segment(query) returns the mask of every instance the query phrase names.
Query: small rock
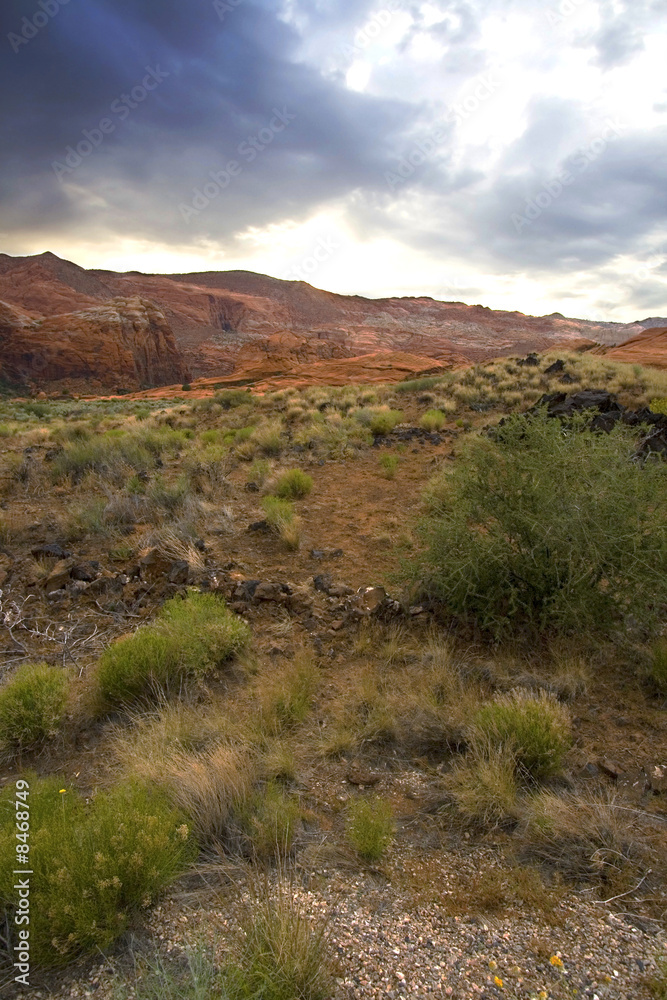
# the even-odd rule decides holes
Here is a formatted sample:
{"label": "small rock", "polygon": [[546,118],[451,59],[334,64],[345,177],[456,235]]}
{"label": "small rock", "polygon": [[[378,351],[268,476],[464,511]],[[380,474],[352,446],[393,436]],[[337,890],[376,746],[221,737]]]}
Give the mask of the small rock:
{"label": "small rock", "polygon": [[247,531],[250,532],[261,532],[268,533],[271,531],[271,527],[266,520],[261,520],[252,523],[249,525]]}
{"label": "small rock", "polygon": [[57,543],[46,543],[31,548],[31,554],[36,558],[40,557],[62,559],[70,558],[73,554],[69,551],[64,549]]}
{"label": "small rock", "polygon": [[605,759],[599,762],[600,769],[607,775],[615,780],[623,773],[623,768],[616,762],[610,759]]}
{"label": "small rock", "polygon": [[182,585],[188,583],[190,574],[190,567],[188,562],[184,560],[176,560],[171,565],[168,572],[168,580],[170,584]]}

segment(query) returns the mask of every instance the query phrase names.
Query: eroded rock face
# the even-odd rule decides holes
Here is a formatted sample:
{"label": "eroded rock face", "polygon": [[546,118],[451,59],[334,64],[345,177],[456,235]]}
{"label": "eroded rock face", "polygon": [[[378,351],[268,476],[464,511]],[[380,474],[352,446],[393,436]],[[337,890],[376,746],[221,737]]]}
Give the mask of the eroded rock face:
{"label": "eroded rock face", "polygon": [[187,380],[188,373],[179,353],[172,330],[163,313],[154,303],[137,297],[112,299],[103,304],[72,313],[36,318],[5,303],[0,303],[0,348],[3,378],[50,388],[66,388],[78,391],[102,391],[135,390]]}
{"label": "eroded rock face", "polygon": [[[303,281],[282,280],[246,271],[233,271],[162,275],[84,269],[51,253],[21,258],[0,254],[0,298],[34,319],[96,309],[103,303],[111,308],[118,297],[130,301],[137,297],[154,303],[171,329],[183,364],[190,372],[190,380],[248,373],[246,385],[259,378],[267,382],[289,370],[302,368],[305,379],[348,377],[347,359],[379,354],[419,358],[421,369],[428,367],[423,358],[453,366],[497,357],[550,349],[558,343],[578,349],[586,344],[620,344],[650,326],[666,325],[658,318],[625,325],[564,318],[560,313],[539,317],[453,301],[443,302],[426,296],[373,299],[355,295],[340,295],[317,288]],[[182,371],[165,379],[167,385],[184,380]],[[157,371],[145,379],[156,383]]]}
{"label": "eroded rock face", "polygon": [[667,368],[667,327],[662,327],[646,329],[623,344],[604,351],[607,358],[627,363],[646,365],[662,368]]}

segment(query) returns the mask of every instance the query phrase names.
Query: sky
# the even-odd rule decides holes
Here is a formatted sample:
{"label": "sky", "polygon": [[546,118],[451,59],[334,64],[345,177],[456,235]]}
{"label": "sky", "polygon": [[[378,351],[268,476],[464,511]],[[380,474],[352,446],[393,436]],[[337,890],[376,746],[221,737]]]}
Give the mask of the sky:
{"label": "sky", "polygon": [[15,256],[50,251],[84,266],[151,272],[245,269],[311,283],[333,291],[371,296],[424,295],[540,315],[557,311],[570,316],[626,322],[667,313],[667,0],[165,0],[3,0],[1,16],[0,250]]}

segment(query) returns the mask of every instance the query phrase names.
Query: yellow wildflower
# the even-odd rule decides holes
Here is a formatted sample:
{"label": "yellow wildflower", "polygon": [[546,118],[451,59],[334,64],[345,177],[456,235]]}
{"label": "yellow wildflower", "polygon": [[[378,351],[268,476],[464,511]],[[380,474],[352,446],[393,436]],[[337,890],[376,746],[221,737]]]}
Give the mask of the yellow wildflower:
{"label": "yellow wildflower", "polygon": [[557,955],[552,955],[549,960],[553,967],[563,968],[564,964],[561,958]]}
{"label": "yellow wildflower", "polygon": [[503,985],[503,981],[500,977],[496,976],[494,976],[494,981],[495,985],[502,989]]}

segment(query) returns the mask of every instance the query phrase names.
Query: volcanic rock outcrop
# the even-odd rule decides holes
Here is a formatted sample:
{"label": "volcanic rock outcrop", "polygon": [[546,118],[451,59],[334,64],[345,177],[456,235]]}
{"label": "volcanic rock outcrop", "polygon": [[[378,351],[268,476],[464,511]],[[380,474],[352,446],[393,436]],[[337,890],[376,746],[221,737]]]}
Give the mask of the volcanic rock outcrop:
{"label": "volcanic rock outcrop", "polygon": [[133,297],[111,299],[104,304],[80,311],[36,319],[21,310],[0,301],[0,337],[1,377],[12,382],[34,384],[41,387],[82,391],[129,391],[186,380],[188,373],[178,351],[171,328],[160,309],[152,302]]}

